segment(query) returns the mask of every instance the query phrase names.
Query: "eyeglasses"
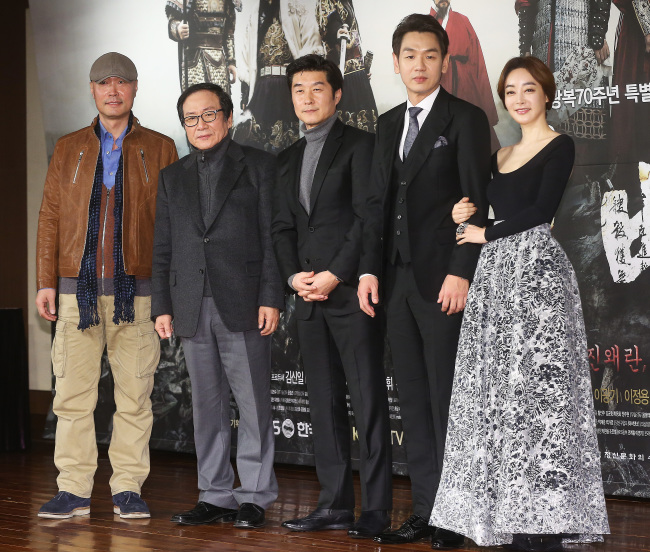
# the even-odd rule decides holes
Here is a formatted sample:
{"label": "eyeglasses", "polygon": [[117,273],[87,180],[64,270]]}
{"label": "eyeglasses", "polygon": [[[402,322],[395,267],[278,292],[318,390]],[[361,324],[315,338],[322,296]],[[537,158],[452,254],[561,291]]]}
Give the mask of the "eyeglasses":
{"label": "eyeglasses", "polygon": [[225,110],[223,108],[215,110],[209,110],[204,112],[199,116],[194,115],[190,116],[184,117],[183,121],[183,125],[187,127],[195,127],[198,123],[200,118],[206,123],[213,122],[216,118],[218,113]]}

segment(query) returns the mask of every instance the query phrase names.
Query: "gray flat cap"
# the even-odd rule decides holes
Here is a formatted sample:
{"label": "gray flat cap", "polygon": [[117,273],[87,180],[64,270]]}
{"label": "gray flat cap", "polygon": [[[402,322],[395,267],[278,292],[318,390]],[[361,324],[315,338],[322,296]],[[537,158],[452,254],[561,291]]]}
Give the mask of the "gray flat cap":
{"label": "gray flat cap", "polygon": [[128,81],[133,81],[137,80],[138,76],[137,70],[134,64],[128,57],[116,52],[109,52],[99,57],[93,64],[90,70],[90,81],[94,82],[98,82],[110,77],[120,77]]}

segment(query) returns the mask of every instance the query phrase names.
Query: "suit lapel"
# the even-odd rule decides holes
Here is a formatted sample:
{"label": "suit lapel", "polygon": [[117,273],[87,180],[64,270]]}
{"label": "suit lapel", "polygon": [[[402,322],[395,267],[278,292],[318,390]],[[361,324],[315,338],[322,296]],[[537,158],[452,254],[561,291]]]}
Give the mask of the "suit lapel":
{"label": "suit lapel", "polygon": [[437,140],[448,125],[451,119],[451,115],[449,111],[449,94],[441,87],[439,94],[434,103],[431,111],[427,117],[414,142],[405,163],[406,167],[406,179],[410,182],[422,167],[433,150]]}
{"label": "suit lapel", "polygon": [[203,234],[205,230],[205,225],[202,216],[199,193],[199,181],[196,155],[190,155],[183,165],[186,173],[182,179],[182,185],[187,203],[187,207],[191,217],[200,233]]}
{"label": "suit lapel", "polygon": [[313,213],[314,207],[323,184],[324,180],[333,160],[341,145],[344,131],[344,124],[337,119],[329,133],[324,144],[315,170],[310,197],[310,213]]}
{"label": "suit lapel", "polygon": [[383,135],[387,137],[384,142],[384,149],[382,158],[382,162],[387,173],[386,178],[390,178],[390,174],[395,160],[395,155],[399,155],[398,150],[404,127],[404,120],[406,108],[406,102],[400,106],[400,109],[396,109],[391,119],[388,119],[384,129],[382,131]]}
{"label": "suit lapel", "polygon": [[240,146],[231,140],[224,158],[224,161],[220,176],[215,187],[216,196],[215,209],[206,225],[206,229],[210,228],[218,216],[228,196],[235,185],[244,168],[243,158],[244,158],[243,152]]}

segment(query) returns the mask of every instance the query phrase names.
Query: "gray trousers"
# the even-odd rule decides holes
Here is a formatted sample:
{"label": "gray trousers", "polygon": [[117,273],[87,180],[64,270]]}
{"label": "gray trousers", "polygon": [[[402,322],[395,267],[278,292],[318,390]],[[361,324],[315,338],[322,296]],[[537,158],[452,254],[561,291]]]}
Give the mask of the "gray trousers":
{"label": "gray trousers", "polygon": [[[278,495],[278,487],[273,468],[274,450],[270,388],[271,352],[271,338],[261,336],[258,330],[243,332],[231,332],[223,324],[212,297],[203,297],[197,332],[192,338],[181,338],[192,389],[194,435],[198,466],[199,500],[224,508],[236,508],[243,503],[253,503],[265,509],[273,503]],[[231,426],[230,396],[231,388],[240,413],[236,462],[240,486],[233,490],[234,473],[230,460]]]}

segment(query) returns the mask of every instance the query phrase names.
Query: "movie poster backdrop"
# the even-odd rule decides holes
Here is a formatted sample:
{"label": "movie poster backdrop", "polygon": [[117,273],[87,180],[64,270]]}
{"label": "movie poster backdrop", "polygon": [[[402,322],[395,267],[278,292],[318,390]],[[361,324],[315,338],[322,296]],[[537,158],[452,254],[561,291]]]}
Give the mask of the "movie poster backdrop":
{"label": "movie poster backdrop", "polygon": [[[577,153],[574,171],[554,223],[554,236],[561,242],[573,264],[579,280],[588,335],[588,350],[606,494],[650,496],[650,368],[650,300],[647,292],[650,282],[650,11],[647,0],[505,0],[497,3],[478,0],[245,0],[114,0],[110,12],[102,5],[81,0],[30,1],[49,156],[58,137],[90,123],[96,112],[86,84],[91,62],[106,51],[120,51],[133,59],[140,74],[134,112],[142,124],[174,137],[181,157],[189,148],[174,111],[181,88],[208,79],[230,89],[235,104],[234,135],[236,140],[276,153],[300,137],[283,76],[286,63],[304,53],[318,52],[338,62],[345,75],[344,100],[340,105],[340,117],[345,123],[374,132],[377,116],[406,99],[403,85],[393,70],[390,37],[397,22],[408,13],[431,13],[439,18],[450,36],[450,67],[441,84],[451,92],[482,107],[492,126],[492,150],[517,142],[521,134],[497,98],[495,88],[503,63],[519,53],[538,56],[554,71],[558,90],[548,119],[555,129],[573,136]],[[309,401],[296,338],[293,297],[289,298],[273,342],[272,395],[277,461],[313,465]],[[151,447],[193,452],[191,387],[179,339],[162,340],[162,354],[152,397],[155,417]],[[386,343],[385,375],[389,398],[395,473],[406,474],[398,395],[393,382],[390,350]],[[112,424],[113,384],[107,357],[102,358],[99,401],[95,415],[99,442],[109,442]],[[50,413],[45,433],[53,437],[56,418]],[[237,406],[232,402],[233,440],[238,423]],[[356,442],[354,418],[350,411],[351,439]]]}

